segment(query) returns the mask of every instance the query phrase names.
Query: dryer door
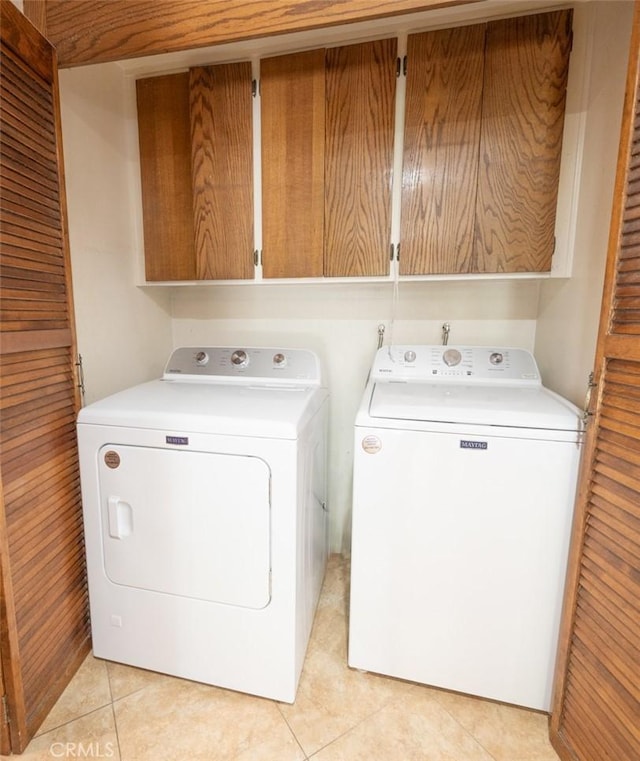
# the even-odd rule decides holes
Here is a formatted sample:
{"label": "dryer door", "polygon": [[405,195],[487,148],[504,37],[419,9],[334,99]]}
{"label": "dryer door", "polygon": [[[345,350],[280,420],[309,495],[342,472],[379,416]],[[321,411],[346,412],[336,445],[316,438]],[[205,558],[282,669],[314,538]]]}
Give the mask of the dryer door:
{"label": "dryer door", "polygon": [[265,607],[270,601],[270,469],[264,460],[253,456],[106,444],[98,453],[104,574],[115,584],[156,592],[257,609]]}

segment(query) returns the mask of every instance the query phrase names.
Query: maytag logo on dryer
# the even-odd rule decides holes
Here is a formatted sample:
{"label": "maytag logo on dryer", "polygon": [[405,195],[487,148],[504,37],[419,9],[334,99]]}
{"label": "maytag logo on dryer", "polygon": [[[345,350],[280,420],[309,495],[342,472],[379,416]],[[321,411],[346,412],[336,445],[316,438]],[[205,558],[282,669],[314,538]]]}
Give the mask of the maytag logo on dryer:
{"label": "maytag logo on dryer", "polygon": [[460,448],[466,449],[481,450],[488,450],[488,442],[482,441],[460,440]]}
{"label": "maytag logo on dryer", "polygon": [[167,444],[185,446],[189,446],[189,438],[184,436],[177,436],[165,435],[165,441]]}

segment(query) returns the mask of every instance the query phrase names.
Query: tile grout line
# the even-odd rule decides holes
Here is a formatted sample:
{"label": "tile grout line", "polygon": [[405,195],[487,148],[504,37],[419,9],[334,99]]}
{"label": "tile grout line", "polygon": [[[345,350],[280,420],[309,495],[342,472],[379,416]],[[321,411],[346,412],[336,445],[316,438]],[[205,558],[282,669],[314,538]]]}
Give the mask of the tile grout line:
{"label": "tile grout line", "polygon": [[86,718],[103,710],[111,705],[110,701],[105,703],[86,712],[78,714],[67,720],[33,736],[31,742],[34,740],[43,738],[50,734],[70,725],[79,720]]}
{"label": "tile grout line", "polygon": [[316,750],[307,758],[310,760],[319,753],[350,733],[365,722],[381,712],[391,704],[392,700],[390,699],[372,713],[368,714],[351,727],[340,734],[327,743]]}
{"label": "tile grout line", "polygon": [[109,667],[109,662],[105,661],[104,660],[107,676],[110,698],[110,704],[114,729],[116,737],[116,742],[118,750],[118,757],[120,761],[122,761],[122,751],[120,743],[117,720],[115,711],[113,690],[112,688],[111,675]]}
{"label": "tile grout line", "polygon": [[439,699],[438,695],[436,693],[435,697],[439,706],[456,722],[468,737],[469,737],[494,761],[501,761],[496,756],[487,749],[482,742],[459,721]]}
{"label": "tile grout line", "polygon": [[281,717],[284,721],[295,741],[302,752],[304,757],[304,761],[308,761],[310,757],[305,750],[297,737],[297,736],[287,719],[282,710],[279,702],[273,701],[275,704]]}

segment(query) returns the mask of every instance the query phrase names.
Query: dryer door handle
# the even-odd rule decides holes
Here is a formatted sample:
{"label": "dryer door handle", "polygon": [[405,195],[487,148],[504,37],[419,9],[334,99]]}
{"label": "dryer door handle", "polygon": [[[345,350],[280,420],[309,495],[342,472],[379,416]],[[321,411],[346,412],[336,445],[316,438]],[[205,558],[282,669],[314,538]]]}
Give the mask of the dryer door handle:
{"label": "dryer door handle", "polygon": [[118,496],[110,496],[108,499],[108,522],[109,534],[112,538],[119,539],[125,538],[131,534],[133,529],[132,509],[130,504],[123,501]]}

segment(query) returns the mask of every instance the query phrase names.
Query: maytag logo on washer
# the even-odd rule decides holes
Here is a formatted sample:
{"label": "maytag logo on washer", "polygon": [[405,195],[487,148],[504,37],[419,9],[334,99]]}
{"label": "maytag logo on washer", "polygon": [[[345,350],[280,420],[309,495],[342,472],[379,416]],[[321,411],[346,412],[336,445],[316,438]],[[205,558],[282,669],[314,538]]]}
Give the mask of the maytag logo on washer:
{"label": "maytag logo on washer", "polygon": [[189,438],[185,436],[178,436],[166,435],[165,438],[166,443],[172,445],[185,446],[189,446]]}
{"label": "maytag logo on washer", "polygon": [[483,450],[488,450],[488,442],[482,441],[460,440],[460,448],[466,449]]}
{"label": "maytag logo on washer", "polygon": [[375,435],[368,435],[363,438],[362,443],[362,447],[365,452],[369,454],[375,454],[379,452],[382,447],[382,443],[379,437]]}

